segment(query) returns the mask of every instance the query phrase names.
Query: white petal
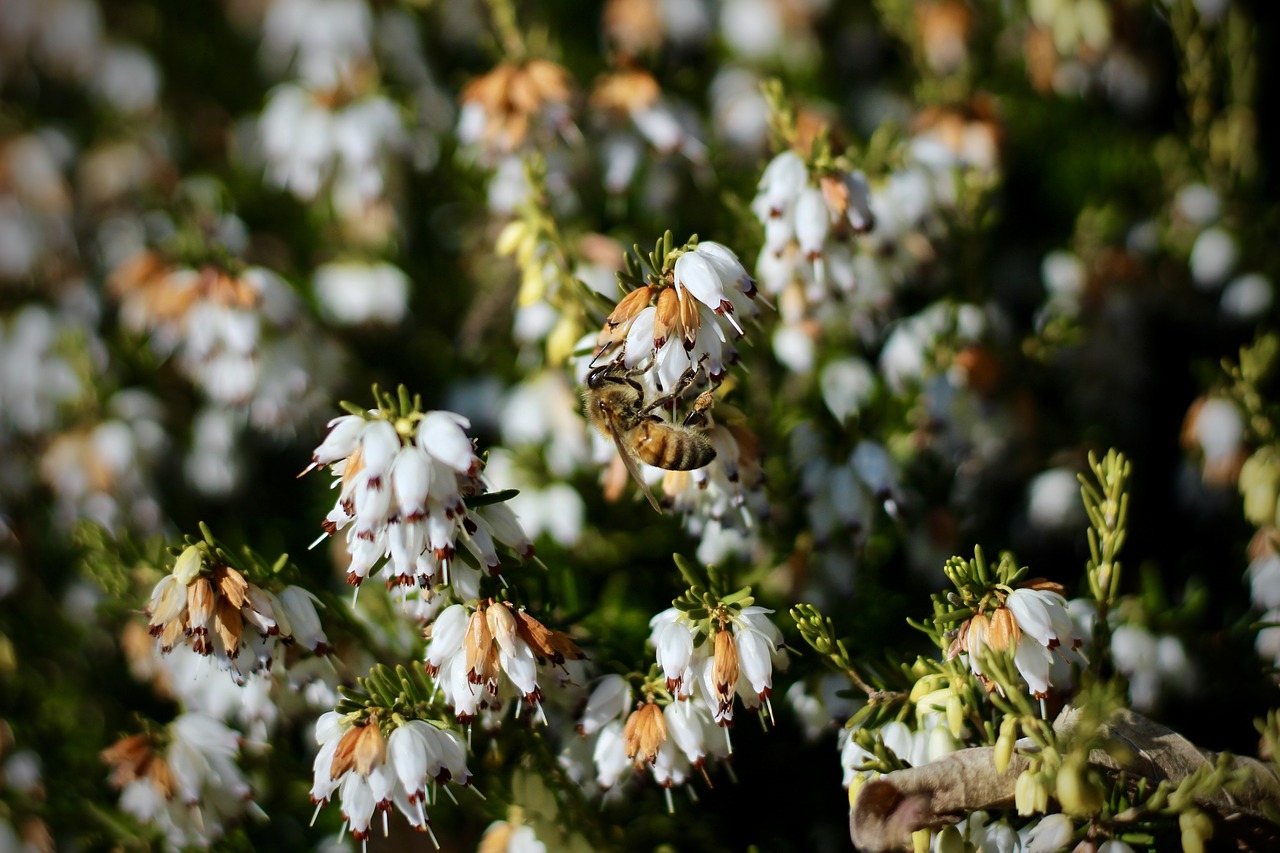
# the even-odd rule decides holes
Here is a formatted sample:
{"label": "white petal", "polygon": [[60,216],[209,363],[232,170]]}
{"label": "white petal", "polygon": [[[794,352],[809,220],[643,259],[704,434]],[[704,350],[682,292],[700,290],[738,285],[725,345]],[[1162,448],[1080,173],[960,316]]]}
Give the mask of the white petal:
{"label": "white petal", "polygon": [[654,342],[656,311],[656,306],[648,306],[640,311],[631,324],[624,343],[624,365],[628,368],[634,367],[654,352]]}
{"label": "white petal", "polygon": [[426,454],[416,447],[403,447],[397,454],[392,466],[391,473],[392,486],[398,508],[403,517],[410,520],[424,517],[431,479],[431,464]]}
{"label": "white petal", "polygon": [[390,422],[383,420],[369,422],[360,439],[360,444],[363,452],[364,472],[370,477],[380,477],[388,472],[400,446],[399,436]]}
{"label": "white petal", "polygon": [[670,621],[657,630],[656,651],[657,662],[662,666],[666,678],[672,682],[678,682],[688,666],[693,652],[693,635],[688,625],[682,621]]}
{"label": "white petal", "polygon": [[425,415],[419,426],[417,439],[419,445],[433,457],[460,473],[473,473],[479,465],[473,446],[457,416],[452,413],[433,410]]}
{"label": "white petal", "polygon": [[616,674],[610,674],[603,677],[589,697],[579,725],[580,732],[584,735],[592,735],[608,722],[618,719],[629,709],[631,702],[631,691],[626,679]]}
{"label": "white petal", "polygon": [[812,258],[823,254],[825,241],[830,228],[830,215],[821,191],[813,187],[806,187],[797,197],[795,205],[795,235],[806,258]]}
{"label": "white petal", "polygon": [[1041,696],[1047,693],[1050,685],[1049,674],[1053,659],[1052,653],[1031,636],[1025,632],[1019,639],[1015,653],[1015,664],[1020,673],[1027,682],[1030,690],[1035,696]]}
{"label": "white petal", "polygon": [[428,758],[425,742],[416,734],[411,726],[421,721],[412,721],[395,729],[387,739],[387,750],[396,775],[404,789],[411,793],[419,793],[425,790],[425,780],[427,776]]}
{"label": "white petal", "polygon": [[722,282],[712,262],[704,256],[695,252],[687,252],[678,258],[675,264],[674,274],[677,285],[686,289],[696,300],[717,311],[726,299]]}

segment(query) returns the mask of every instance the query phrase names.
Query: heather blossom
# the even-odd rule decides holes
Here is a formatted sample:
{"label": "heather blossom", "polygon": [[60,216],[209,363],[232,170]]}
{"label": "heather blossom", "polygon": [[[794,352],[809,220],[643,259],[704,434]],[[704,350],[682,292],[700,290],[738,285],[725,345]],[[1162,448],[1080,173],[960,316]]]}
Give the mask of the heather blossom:
{"label": "heather blossom", "polygon": [[153,823],[164,832],[168,845],[174,849],[191,845],[207,846],[230,825],[249,813],[263,814],[253,802],[251,788],[236,763],[241,745],[237,733],[202,713],[184,713],[173,721],[162,734],[137,734],[124,737],[103,751],[101,759],[112,767],[111,784],[120,790],[120,808],[144,822]]}
{"label": "heather blossom", "polygon": [[477,567],[495,574],[501,569],[497,546],[507,546],[526,559],[532,556],[534,547],[510,509],[500,502],[469,509],[465,500],[484,494],[489,488],[481,474],[483,465],[465,431],[470,421],[448,411],[433,411],[395,416],[382,409],[343,416],[330,421],[330,432],[314,452],[309,470],[328,465],[335,475],[339,498],[322,525],[329,536],[345,528],[347,548],[352,560],[347,571],[348,582],[356,587],[382,564],[392,585],[432,587],[460,579],[474,592],[477,578],[456,557],[460,545]]}
{"label": "heather blossom", "polygon": [[1044,699],[1050,690],[1050,671],[1054,660],[1052,652],[1062,647],[1064,653],[1078,650],[1082,644],[1070,615],[1059,585],[1039,580],[1002,594],[1001,603],[991,611],[976,613],[961,625],[947,652],[948,658],[963,655],[973,673],[979,677],[990,691],[998,687],[984,671],[982,660],[983,654],[1012,652],[1015,665],[1034,696]]}
{"label": "heather blossom", "polygon": [[[677,104],[663,93],[658,83],[650,73],[640,69],[628,68],[603,75],[597,82],[590,96],[589,103],[608,130],[602,145],[605,154],[604,181],[606,189],[614,193],[626,191],[638,171],[648,161],[646,146],[662,157],[679,154],[692,164],[702,165],[706,158],[706,147],[693,123],[689,109]],[[664,161],[647,163],[652,170]]]}
{"label": "heather blossom", "polygon": [[466,764],[466,750],[460,737],[453,731],[422,720],[402,720],[397,717],[382,723],[375,714],[344,716],[333,710],[322,715],[316,723],[315,736],[320,748],[314,760],[314,775],[311,798],[320,810],[335,794],[341,802],[344,823],[356,840],[366,841],[376,812],[381,812],[384,835],[388,830],[388,816],[393,804],[416,831],[428,833],[435,842],[425,806],[430,805],[436,783],[452,782],[466,787],[472,778]]}
{"label": "heather blossom", "polygon": [[[760,463],[760,445],[742,413],[723,405],[718,416],[713,409],[716,388],[739,357],[734,342],[744,334],[743,321],[757,315],[755,283],[731,249],[712,241],[695,241],[673,250],[669,232],[652,256],[631,263],[618,277],[633,288],[616,304],[595,340],[594,357],[577,365],[581,374],[608,360],[636,386],[651,406],[660,399],[673,424],[682,421],[677,409],[690,405],[682,423],[705,434],[716,453],[711,462],[693,470],[662,470],[643,465],[636,476],[649,484],[661,478],[664,501],[687,519],[692,533],[701,536],[708,525],[750,531],[756,519],[767,514]],[[597,442],[606,459],[615,458],[609,441]]]}
{"label": "heather blossom", "polygon": [[714,722],[721,726],[732,725],[735,699],[751,711],[764,705],[771,710],[772,674],[775,667],[786,668],[789,659],[780,632],[766,616],[773,611],[754,605],[740,608],[725,608],[723,619],[695,622],[673,606],[650,619],[651,637],[658,666],[663,674],[667,690],[678,700],[692,699],[706,708]]}
{"label": "heather blossom", "polygon": [[564,665],[566,661],[580,660],[586,657],[567,634],[547,628],[531,615],[507,602],[489,600],[476,607],[455,604],[445,608],[432,624],[426,654],[426,668],[461,723],[471,722],[482,709],[497,710],[504,707],[508,699],[524,700],[541,712],[543,693],[540,681],[541,668],[547,664]]}
{"label": "heather blossom", "polygon": [[180,645],[188,645],[199,655],[215,657],[222,669],[234,669],[237,678],[271,665],[278,642],[296,643],[316,654],[326,654],[330,649],[315,608],[318,603],[314,596],[297,586],[286,586],[278,594],[249,581],[235,568],[218,560],[203,543],[190,545],[177,557],[172,572],[164,576],[154,587],[146,611],[151,635],[157,638],[160,651],[166,653]]}
{"label": "heather blossom", "polygon": [[759,312],[754,301],[757,292],[753,280],[731,249],[711,241],[703,241],[681,252],[672,263],[664,264],[659,281],[643,284],[626,294],[610,314],[597,339],[597,360],[620,347],[622,363],[628,368],[653,372],[652,385],[657,389],[672,388],[688,370],[703,366],[712,382],[719,382],[738,357],[733,342],[743,335],[742,318],[752,318]]}
{"label": "heather blossom", "polygon": [[115,268],[108,285],[119,300],[123,325],[136,332],[149,334],[151,347],[163,356],[173,354],[182,370],[214,401],[226,405],[245,404],[251,399],[260,377],[259,351],[266,328],[288,322],[297,308],[285,283],[268,270],[254,267],[234,276],[210,265],[194,268],[171,263],[153,251],[143,250]]}

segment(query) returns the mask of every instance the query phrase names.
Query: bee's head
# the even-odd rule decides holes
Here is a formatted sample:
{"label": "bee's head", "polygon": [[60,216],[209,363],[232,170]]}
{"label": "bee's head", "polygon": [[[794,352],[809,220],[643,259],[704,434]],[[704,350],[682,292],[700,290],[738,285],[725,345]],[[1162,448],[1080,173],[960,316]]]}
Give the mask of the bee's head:
{"label": "bee's head", "polygon": [[598,390],[605,386],[608,382],[608,375],[613,369],[614,365],[610,364],[594,368],[587,376],[587,383],[588,387],[594,390]]}

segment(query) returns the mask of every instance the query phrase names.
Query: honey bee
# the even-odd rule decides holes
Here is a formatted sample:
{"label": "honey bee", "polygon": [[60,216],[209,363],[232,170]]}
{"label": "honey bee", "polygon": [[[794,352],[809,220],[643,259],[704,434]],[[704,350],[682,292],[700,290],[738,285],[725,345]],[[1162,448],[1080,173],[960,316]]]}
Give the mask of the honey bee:
{"label": "honey bee", "polygon": [[682,424],[672,424],[654,413],[680,396],[692,382],[696,371],[691,368],[671,392],[646,404],[644,388],[616,362],[593,369],[588,376],[584,396],[586,416],[602,434],[613,439],[625,467],[656,511],[662,511],[655,497],[639,472],[638,462],[669,470],[682,471],[704,467],[715,458],[716,452],[711,439],[696,427],[706,423],[706,414],[714,399],[712,392],[705,392],[697,398],[692,410]]}

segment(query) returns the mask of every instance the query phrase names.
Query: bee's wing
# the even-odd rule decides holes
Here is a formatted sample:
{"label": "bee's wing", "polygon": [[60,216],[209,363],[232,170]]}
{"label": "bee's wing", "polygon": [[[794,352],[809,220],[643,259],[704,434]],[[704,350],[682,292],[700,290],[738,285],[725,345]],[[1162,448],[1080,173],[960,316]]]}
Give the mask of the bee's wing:
{"label": "bee's wing", "polygon": [[645,496],[656,511],[661,514],[663,510],[640,472],[638,460],[634,452],[621,438],[623,431],[616,418],[610,412],[608,416],[610,431],[616,447],[627,471],[636,482]]}

